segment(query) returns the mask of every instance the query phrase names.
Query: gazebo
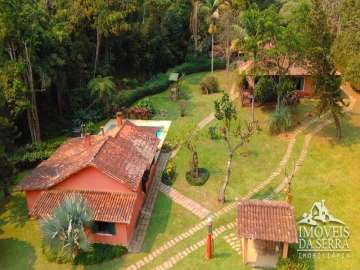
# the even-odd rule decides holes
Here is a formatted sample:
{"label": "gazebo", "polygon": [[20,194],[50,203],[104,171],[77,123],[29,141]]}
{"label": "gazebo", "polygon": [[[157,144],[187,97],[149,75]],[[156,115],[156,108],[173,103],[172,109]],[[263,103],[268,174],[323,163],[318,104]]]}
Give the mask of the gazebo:
{"label": "gazebo", "polygon": [[237,232],[238,236],[242,241],[242,251],[244,264],[248,264],[257,267],[275,267],[277,262],[279,251],[285,259],[288,254],[288,245],[291,243],[297,243],[298,239],[294,215],[294,208],[286,202],[278,201],[258,200],[244,199],[239,201],[238,207],[237,226]]}

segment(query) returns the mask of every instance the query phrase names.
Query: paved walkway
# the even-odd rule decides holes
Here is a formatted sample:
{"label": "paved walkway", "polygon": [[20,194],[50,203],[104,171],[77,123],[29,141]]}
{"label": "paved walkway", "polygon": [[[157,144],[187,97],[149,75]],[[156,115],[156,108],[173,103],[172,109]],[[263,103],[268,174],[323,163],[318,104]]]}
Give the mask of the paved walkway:
{"label": "paved walkway", "polygon": [[197,128],[200,129],[204,128],[207,125],[215,119],[215,114],[213,113],[211,113],[200,122],[198,123]]}
{"label": "paved walkway", "polygon": [[154,178],[154,181],[145,199],[145,201],[141,211],[133,237],[130,243],[128,248],[130,252],[140,252],[145,236],[150,220],[151,216],[158,193],[159,189],[159,185],[161,184],[161,177],[162,173],[165,168],[170,156],[170,153],[161,153],[159,157],[156,170],[156,174]]}
{"label": "paved walkway", "polygon": [[167,196],[173,201],[178,204],[182,206],[193,213],[193,214],[197,216],[201,219],[203,219],[210,214],[210,211],[202,206],[198,203],[180,193],[173,188],[162,183],[161,182],[159,188],[161,192],[162,192]]}
{"label": "paved walkway", "polygon": [[[205,246],[206,242],[206,238],[205,238],[189,246],[183,250],[178,252],[176,254],[165,261],[160,265],[153,269],[156,270],[164,270],[172,268],[178,262],[186,257],[193,252],[199,249],[200,247]],[[236,222],[232,222],[225,225],[223,225],[219,227],[213,231],[213,239],[217,238],[220,235],[226,231],[232,229],[234,229],[236,225]]]}
{"label": "paved walkway", "polygon": [[231,233],[229,234],[224,236],[224,240],[240,255],[242,254],[242,247],[241,240],[237,237],[235,233]]}

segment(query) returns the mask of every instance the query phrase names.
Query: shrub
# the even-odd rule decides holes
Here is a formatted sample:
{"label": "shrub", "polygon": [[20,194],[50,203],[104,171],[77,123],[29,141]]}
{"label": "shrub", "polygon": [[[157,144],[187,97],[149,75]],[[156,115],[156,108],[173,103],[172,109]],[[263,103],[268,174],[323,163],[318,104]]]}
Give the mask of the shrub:
{"label": "shrub", "polygon": [[161,152],[165,153],[169,153],[170,152],[177,147],[177,144],[167,140],[167,142],[166,140],[162,147]]}
{"label": "shrub", "polygon": [[209,177],[209,175],[210,175],[208,170],[204,168],[200,168],[198,169],[199,175],[199,177],[195,178],[192,175],[190,171],[186,173],[186,179],[189,184],[195,186],[200,186],[205,184]]}
{"label": "shrub", "polygon": [[96,126],[94,122],[90,121],[86,123],[85,126],[85,131],[86,133],[95,134],[97,130],[96,131]]}
{"label": "shrub", "polygon": [[271,135],[272,134],[278,134],[282,132],[286,131],[292,128],[293,123],[292,119],[292,115],[288,107],[282,107],[271,115],[270,125],[269,126]]}
{"label": "shrub", "polygon": [[255,85],[254,89],[254,93],[255,101],[260,102],[258,103],[263,103],[275,100],[275,96],[276,97],[273,91],[272,84],[271,80],[268,77],[264,76],[262,77],[261,77]]}
{"label": "shrub", "polygon": [[[104,244],[94,243],[88,252],[82,252],[73,259],[72,264],[79,265],[92,265],[97,264],[114,259],[114,258],[118,258],[122,256],[128,252],[126,248],[122,246],[116,246]],[[63,259],[65,258],[58,257],[42,244],[42,251],[45,256],[49,262],[54,262],[62,264],[69,262]]]}
{"label": "shrub", "polygon": [[218,127],[210,126],[208,129],[209,138],[212,140],[216,140],[220,138],[220,135],[217,128]]}
{"label": "shrub", "polygon": [[314,263],[312,258],[302,257],[301,257],[297,254],[298,244],[291,244],[293,245],[289,245],[289,257],[286,259],[282,258],[281,254],[279,254],[279,258],[276,269],[281,270],[307,270],[314,269]]}
{"label": "shrub", "polygon": [[102,262],[111,260],[115,258],[118,258],[122,256],[127,253],[127,249],[125,247],[121,246],[116,246],[104,244],[93,244],[91,250],[88,252],[83,252],[81,253],[75,258],[74,263],[75,264],[90,265],[102,263]]}
{"label": "shrub", "polygon": [[16,150],[11,159],[14,163],[16,167],[20,170],[33,168],[42,161],[48,159],[57,148],[63,143],[63,139],[58,140],[53,142],[47,143],[45,142],[33,144],[28,144]]}
{"label": "shrub", "polygon": [[167,164],[166,168],[163,172],[162,177],[161,179],[164,184],[168,185],[172,185],[173,181],[174,182],[176,174],[176,168],[175,164],[171,161]]}
{"label": "shrub", "polygon": [[219,87],[218,82],[216,78],[212,76],[206,76],[208,77],[204,77],[200,83],[200,86],[203,94],[209,94],[217,92]]}
{"label": "shrub", "polygon": [[155,113],[155,109],[153,104],[149,97],[147,97],[143,99],[138,103],[138,107],[147,109],[149,111],[150,115],[154,115]]}

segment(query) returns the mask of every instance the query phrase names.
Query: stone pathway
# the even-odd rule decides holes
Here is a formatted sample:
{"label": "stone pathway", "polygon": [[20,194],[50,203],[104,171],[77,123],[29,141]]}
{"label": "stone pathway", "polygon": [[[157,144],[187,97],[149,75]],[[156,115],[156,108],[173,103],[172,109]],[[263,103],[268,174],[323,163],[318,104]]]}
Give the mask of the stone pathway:
{"label": "stone pathway", "polygon": [[[156,270],[164,270],[172,268],[178,262],[186,257],[190,254],[199,249],[200,247],[205,246],[206,242],[206,238],[205,238],[189,246],[183,250],[176,253],[176,254],[165,261],[160,265],[153,269]],[[213,239],[217,238],[217,237],[223,233],[228,230],[234,229],[236,225],[236,222],[232,222],[225,225],[223,225],[219,227],[213,231]]]}
{"label": "stone pathway", "polygon": [[215,114],[213,113],[211,113],[200,122],[198,123],[197,128],[200,129],[204,128],[207,125],[215,119]]}
{"label": "stone pathway", "polygon": [[[295,165],[294,174],[296,174],[302,165],[307,155],[311,139],[312,139],[313,135],[320,131],[325,127],[330,124],[333,123],[333,119],[329,119],[318,125],[318,126],[305,136],[305,140],[299,158],[296,162]],[[343,85],[342,87],[343,91],[347,94],[350,100],[349,106],[343,110],[347,113],[351,112],[354,106],[357,101],[358,97],[353,94],[353,90],[347,85]],[[280,192],[284,189],[286,185],[288,180],[287,177],[284,177],[283,181],[279,184],[275,190],[275,194]],[[325,114],[320,118],[324,118],[329,117],[329,114]],[[271,195],[270,198],[272,197]]]}
{"label": "stone pathway", "polygon": [[154,178],[154,181],[145,199],[140,215],[138,219],[136,228],[132,239],[130,243],[128,248],[130,252],[140,252],[145,236],[150,220],[151,216],[158,193],[159,189],[159,185],[161,184],[161,177],[162,173],[165,168],[170,156],[170,153],[161,153],[159,157],[156,170],[156,174]]}
{"label": "stone pathway", "polygon": [[237,237],[235,233],[230,233],[229,235],[225,235],[224,238],[225,241],[240,255],[242,254],[242,247],[241,240]]}
{"label": "stone pathway", "polygon": [[201,219],[203,219],[210,214],[210,211],[202,206],[198,203],[180,193],[173,188],[162,183],[161,182],[159,188],[161,192],[167,196],[173,201],[178,204],[190,211]]}

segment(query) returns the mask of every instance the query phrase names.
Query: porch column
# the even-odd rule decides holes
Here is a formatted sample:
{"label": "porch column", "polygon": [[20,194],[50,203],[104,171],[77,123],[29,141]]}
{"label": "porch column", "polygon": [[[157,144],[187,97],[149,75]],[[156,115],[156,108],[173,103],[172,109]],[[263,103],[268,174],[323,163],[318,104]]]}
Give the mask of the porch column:
{"label": "porch column", "polygon": [[283,258],[287,258],[288,254],[288,244],[289,243],[285,242],[283,244]]}
{"label": "porch column", "polygon": [[246,264],[247,262],[247,258],[248,244],[248,240],[247,238],[243,238],[243,263]]}

